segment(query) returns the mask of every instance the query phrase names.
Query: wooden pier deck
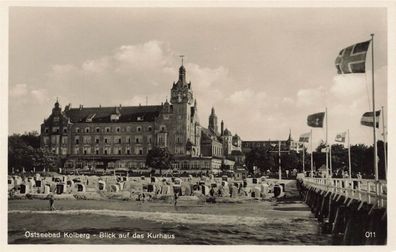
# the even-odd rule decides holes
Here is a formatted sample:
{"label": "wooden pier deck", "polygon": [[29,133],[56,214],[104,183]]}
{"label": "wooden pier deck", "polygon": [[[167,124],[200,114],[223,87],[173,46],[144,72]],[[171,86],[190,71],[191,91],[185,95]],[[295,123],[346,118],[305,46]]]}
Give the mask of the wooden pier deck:
{"label": "wooden pier deck", "polygon": [[332,234],[334,244],[351,245],[384,245],[387,241],[387,185],[386,181],[381,181],[362,179],[315,178],[304,177],[297,179],[297,185],[301,196],[321,224],[323,232]]}

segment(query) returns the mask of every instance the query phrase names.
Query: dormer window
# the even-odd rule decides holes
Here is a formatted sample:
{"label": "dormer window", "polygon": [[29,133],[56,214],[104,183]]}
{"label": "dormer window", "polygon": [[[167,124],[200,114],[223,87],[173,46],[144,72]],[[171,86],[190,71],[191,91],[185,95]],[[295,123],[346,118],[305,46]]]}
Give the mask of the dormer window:
{"label": "dormer window", "polygon": [[118,121],[120,116],[119,114],[111,114],[110,119],[110,120],[114,122],[114,121]]}
{"label": "dormer window", "polygon": [[86,122],[92,122],[92,121],[96,114],[92,114],[90,115],[86,118]]}
{"label": "dormer window", "polygon": [[137,119],[137,121],[143,121],[143,117],[142,116],[138,116]]}

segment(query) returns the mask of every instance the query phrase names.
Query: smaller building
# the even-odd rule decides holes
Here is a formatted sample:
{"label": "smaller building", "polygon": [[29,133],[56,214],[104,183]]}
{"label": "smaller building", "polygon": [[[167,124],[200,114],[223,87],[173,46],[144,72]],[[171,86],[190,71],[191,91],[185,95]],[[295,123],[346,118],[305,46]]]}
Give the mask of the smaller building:
{"label": "smaller building", "polygon": [[279,143],[281,151],[287,151],[294,150],[298,152],[301,148],[301,146],[298,142],[294,142],[294,141],[291,136],[291,132],[290,132],[287,140],[266,140],[242,141],[242,151],[244,154],[249,153],[252,149],[267,148],[272,150],[275,151],[279,150]]}

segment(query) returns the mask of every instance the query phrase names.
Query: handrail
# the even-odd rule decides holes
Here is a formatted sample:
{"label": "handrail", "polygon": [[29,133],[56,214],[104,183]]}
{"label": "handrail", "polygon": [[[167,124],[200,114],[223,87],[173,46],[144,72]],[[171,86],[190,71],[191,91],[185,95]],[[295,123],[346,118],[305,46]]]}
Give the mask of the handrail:
{"label": "handrail", "polygon": [[355,199],[370,204],[374,204],[379,207],[385,207],[387,198],[387,182],[384,180],[379,180],[379,181],[368,179],[351,179],[347,178],[343,179],[335,178],[317,178],[305,177],[300,179],[302,179],[303,183],[310,187],[314,187],[340,195],[342,195],[348,198]]}

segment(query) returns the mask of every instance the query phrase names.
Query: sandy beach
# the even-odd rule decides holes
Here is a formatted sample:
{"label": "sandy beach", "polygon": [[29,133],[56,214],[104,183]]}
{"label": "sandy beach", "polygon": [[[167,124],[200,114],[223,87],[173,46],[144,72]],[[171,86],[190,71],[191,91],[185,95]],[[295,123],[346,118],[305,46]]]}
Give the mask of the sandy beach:
{"label": "sandy beach", "polygon": [[[8,218],[9,244],[38,243],[62,244],[66,243],[135,244],[330,244],[331,237],[321,234],[319,225],[307,206],[299,201],[290,199],[279,201],[245,200],[239,203],[209,203],[198,201],[179,201],[176,207],[170,202],[145,202],[110,200],[106,201],[88,200],[59,200],[55,202],[56,211],[48,211],[48,201],[42,200],[15,200],[9,201],[9,213]],[[31,237],[35,233],[44,234],[49,232],[57,234],[61,237]]]}

